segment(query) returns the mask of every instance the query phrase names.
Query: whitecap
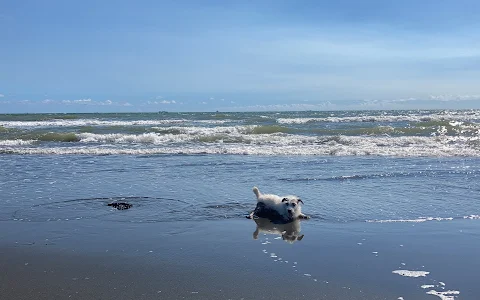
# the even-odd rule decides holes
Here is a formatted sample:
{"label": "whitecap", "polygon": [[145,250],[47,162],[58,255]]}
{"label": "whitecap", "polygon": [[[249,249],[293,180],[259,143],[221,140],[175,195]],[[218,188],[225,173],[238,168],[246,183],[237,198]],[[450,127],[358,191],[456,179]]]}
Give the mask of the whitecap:
{"label": "whitecap", "polygon": [[35,140],[24,140],[17,139],[13,140],[0,140],[0,146],[21,146],[30,145],[36,142]]}

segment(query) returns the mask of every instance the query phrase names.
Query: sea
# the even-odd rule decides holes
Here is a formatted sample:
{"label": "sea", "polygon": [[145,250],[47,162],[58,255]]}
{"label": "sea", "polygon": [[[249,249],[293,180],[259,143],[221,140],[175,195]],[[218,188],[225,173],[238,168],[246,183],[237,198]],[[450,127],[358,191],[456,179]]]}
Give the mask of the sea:
{"label": "sea", "polygon": [[[473,275],[480,265],[475,253],[480,245],[480,110],[413,110],[409,111],[351,111],[142,113],[42,114],[0,114],[0,224],[19,235],[29,227],[39,228],[45,224],[45,228],[60,241],[70,235],[60,229],[77,224],[95,224],[95,235],[104,226],[123,226],[141,231],[141,223],[161,226],[166,233],[178,235],[193,229],[196,222],[204,227],[252,226],[253,232],[256,224],[244,217],[255,208],[254,185],[266,194],[297,195],[304,201],[303,212],[312,218],[301,222],[304,238],[293,242],[272,231],[270,237],[264,231],[255,245],[245,243],[243,247],[258,247],[258,255],[266,255],[265,264],[278,263],[281,250],[287,256],[296,250],[311,261],[303,261],[302,279],[325,285],[346,276],[356,283],[349,286],[348,280],[337,285],[340,290],[353,289],[346,297],[356,300],[359,285],[375,294],[375,286],[383,291],[390,283],[397,299],[410,295],[412,299],[430,299],[432,295],[442,299],[475,299],[480,294]],[[320,253],[323,246],[329,248],[331,253],[347,251],[344,256],[329,256],[331,273],[326,273]],[[133,205],[131,209],[120,212],[106,205],[112,202],[127,202]],[[294,270],[302,265],[300,256],[297,263],[284,263]],[[383,252],[390,253],[390,257],[376,260]],[[369,240],[375,240],[375,247],[366,249]],[[370,274],[361,279],[360,267]],[[378,277],[392,278],[379,284]],[[345,275],[354,268],[356,276]],[[319,259],[317,268],[312,260]]]}
{"label": "sea", "polygon": [[235,113],[157,113],[89,114],[44,114],[0,115],[0,154],[50,154],[105,155],[128,154],[134,155],[177,154],[191,155],[200,154],[230,154],[286,156],[378,156],[401,157],[479,157],[480,110],[446,111],[381,111],[287,112]]}

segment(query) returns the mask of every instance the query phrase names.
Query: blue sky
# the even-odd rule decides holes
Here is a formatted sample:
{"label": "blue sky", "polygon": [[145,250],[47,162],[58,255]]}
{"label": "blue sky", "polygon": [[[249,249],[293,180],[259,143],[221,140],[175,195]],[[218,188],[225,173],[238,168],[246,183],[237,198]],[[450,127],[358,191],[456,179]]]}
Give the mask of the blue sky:
{"label": "blue sky", "polygon": [[280,0],[252,1],[112,1],[17,0],[0,2],[0,112],[92,112],[115,111],[214,111],[334,109],[480,108],[480,1],[429,1],[372,1],[284,1]]}

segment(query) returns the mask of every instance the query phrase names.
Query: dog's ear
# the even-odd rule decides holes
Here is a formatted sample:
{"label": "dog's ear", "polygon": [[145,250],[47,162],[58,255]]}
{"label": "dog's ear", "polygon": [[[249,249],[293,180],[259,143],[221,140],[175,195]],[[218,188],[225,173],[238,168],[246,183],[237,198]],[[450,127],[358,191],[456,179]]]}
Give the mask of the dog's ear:
{"label": "dog's ear", "polygon": [[282,201],[283,202],[287,202],[289,200],[287,198],[283,198]]}
{"label": "dog's ear", "polygon": [[300,199],[298,199],[298,202],[301,202],[303,204],[305,203]]}

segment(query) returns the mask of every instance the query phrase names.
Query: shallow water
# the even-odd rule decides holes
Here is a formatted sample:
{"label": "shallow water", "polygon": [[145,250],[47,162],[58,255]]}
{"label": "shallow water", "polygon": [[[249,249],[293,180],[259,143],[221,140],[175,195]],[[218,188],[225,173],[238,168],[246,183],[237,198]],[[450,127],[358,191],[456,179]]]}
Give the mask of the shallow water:
{"label": "shallow water", "polygon": [[[475,221],[480,213],[480,204],[477,200],[480,189],[480,158],[394,158],[372,157],[283,157],[208,155],[187,156],[183,155],[128,156],[73,156],[1,155],[0,159],[2,179],[0,187],[2,209],[0,213],[0,219],[27,222],[63,221],[78,219],[98,219],[115,222],[158,222],[191,220],[204,221],[221,219],[242,218],[254,208],[256,201],[251,187],[258,186],[264,193],[295,194],[301,197],[305,203],[303,211],[312,217],[312,222],[414,222],[437,221],[447,222],[453,219],[462,219]],[[133,203],[134,209],[119,212],[106,205],[114,201]]]}

